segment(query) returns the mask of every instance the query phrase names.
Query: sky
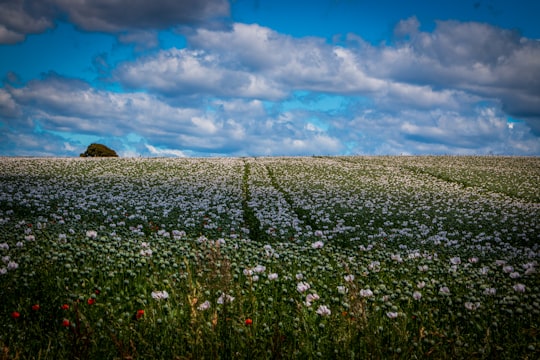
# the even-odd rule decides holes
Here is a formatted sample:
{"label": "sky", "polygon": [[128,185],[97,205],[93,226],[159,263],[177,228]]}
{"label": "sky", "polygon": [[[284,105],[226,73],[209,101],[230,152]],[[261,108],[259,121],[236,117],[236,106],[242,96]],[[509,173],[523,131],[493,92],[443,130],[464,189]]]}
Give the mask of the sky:
{"label": "sky", "polygon": [[91,142],[105,144],[124,157],[297,156],[326,155],[540,155],[540,0],[303,0],[0,0],[0,156],[80,156]]}

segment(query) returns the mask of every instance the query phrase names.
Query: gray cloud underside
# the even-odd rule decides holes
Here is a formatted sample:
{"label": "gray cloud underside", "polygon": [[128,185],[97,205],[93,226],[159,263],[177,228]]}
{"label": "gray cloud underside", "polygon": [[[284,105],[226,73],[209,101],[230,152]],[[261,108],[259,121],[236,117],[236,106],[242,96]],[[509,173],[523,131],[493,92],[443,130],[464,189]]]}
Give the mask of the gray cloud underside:
{"label": "gray cloud underside", "polygon": [[8,0],[0,2],[0,44],[13,44],[24,40],[27,34],[40,33],[52,27],[57,19],[66,17],[78,27],[85,30],[118,33],[136,30],[151,30],[162,29],[185,24],[197,24],[228,17],[230,10],[228,0],[112,0]]}

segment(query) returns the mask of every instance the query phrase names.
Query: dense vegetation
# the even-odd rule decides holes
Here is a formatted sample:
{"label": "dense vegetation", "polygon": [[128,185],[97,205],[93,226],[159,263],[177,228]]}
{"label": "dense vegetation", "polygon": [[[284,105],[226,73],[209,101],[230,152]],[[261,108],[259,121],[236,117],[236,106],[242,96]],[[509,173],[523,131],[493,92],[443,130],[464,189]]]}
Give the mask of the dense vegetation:
{"label": "dense vegetation", "polygon": [[322,157],[318,158],[167,159],[0,159],[0,357],[22,359],[102,359],[269,358],[470,358],[539,359],[540,280],[537,271],[540,252],[540,158],[465,157]]}
{"label": "dense vegetation", "polygon": [[117,153],[113,150],[106,146],[102,144],[98,144],[94,143],[89,145],[87,149],[84,153],[80,154],[80,157],[118,157]]}

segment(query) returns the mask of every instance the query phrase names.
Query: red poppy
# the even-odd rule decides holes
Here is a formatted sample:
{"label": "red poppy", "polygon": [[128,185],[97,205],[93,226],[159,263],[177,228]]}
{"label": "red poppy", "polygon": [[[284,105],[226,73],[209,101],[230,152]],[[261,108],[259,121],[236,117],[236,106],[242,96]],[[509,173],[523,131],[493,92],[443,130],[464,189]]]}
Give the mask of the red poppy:
{"label": "red poppy", "polygon": [[245,325],[248,326],[252,325],[253,321],[251,318],[247,318],[245,321]]}
{"label": "red poppy", "polygon": [[136,313],[136,319],[139,320],[144,314],[144,310],[138,310]]}
{"label": "red poppy", "polygon": [[15,311],[11,313],[11,317],[14,319],[16,319],[20,317],[20,313],[16,311]]}
{"label": "red poppy", "polygon": [[93,298],[89,298],[87,301],[88,305],[92,305],[94,304],[96,300]]}
{"label": "red poppy", "polygon": [[69,305],[67,304],[63,304],[61,307],[62,310],[68,310],[69,309]]}
{"label": "red poppy", "polygon": [[35,304],[32,306],[32,310],[34,311],[38,311],[40,309],[40,305],[39,304]]}
{"label": "red poppy", "polygon": [[69,327],[70,325],[70,321],[66,319],[65,318],[62,322],[62,326],[65,327]]}
{"label": "red poppy", "polygon": [[94,291],[96,295],[99,295],[100,294],[100,290],[98,289],[97,289]]}

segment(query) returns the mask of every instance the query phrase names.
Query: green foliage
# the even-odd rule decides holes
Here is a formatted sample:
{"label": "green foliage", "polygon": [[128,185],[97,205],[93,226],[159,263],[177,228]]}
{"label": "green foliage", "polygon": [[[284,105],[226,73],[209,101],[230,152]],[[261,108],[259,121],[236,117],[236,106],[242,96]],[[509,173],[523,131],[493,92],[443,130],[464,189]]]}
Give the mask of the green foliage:
{"label": "green foliage", "polygon": [[94,144],[89,145],[87,149],[84,153],[80,154],[80,157],[118,157],[117,153],[113,150],[104,145],[100,144],[92,143]]}

